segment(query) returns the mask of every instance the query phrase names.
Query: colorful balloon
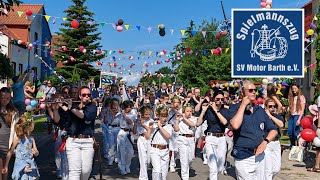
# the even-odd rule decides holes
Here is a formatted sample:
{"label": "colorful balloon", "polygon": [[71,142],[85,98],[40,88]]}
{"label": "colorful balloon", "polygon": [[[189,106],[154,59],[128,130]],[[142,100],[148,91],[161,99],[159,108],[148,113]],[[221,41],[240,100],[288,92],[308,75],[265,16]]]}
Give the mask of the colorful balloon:
{"label": "colorful balloon", "polygon": [[301,131],[301,136],[303,140],[304,140],[309,142],[314,140],[313,139],[316,137],[316,133],[311,129],[305,129]]}
{"label": "colorful balloon", "polygon": [[307,34],[310,36],[314,34],[314,30],[313,29],[309,29],[308,31],[307,29]]}
{"label": "colorful balloon", "polygon": [[122,32],[123,31],[123,27],[121,26],[117,26],[116,29],[118,32]]}
{"label": "colorful balloon", "polygon": [[30,104],[33,108],[34,107],[37,105],[37,101],[36,100],[32,100]]}
{"label": "colorful balloon", "polygon": [[29,99],[25,99],[25,105],[30,105],[31,100]]}
{"label": "colorful balloon", "polygon": [[79,25],[79,21],[75,20],[72,20],[71,25],[72,28],[77,29],[78,28],[80,24]]}
{"label": "colorful balloon", "polygon": [[302,128],[307,129],[313,128],[312,127],[313,123],[313,119],[311,115],[305,115],[307,116],[303,117],[303,120],[302,118],[300,125],[301,123]]}
{"label": "colorful balloon", "polygon": [[31,110],[32,112],[33,108],[31,105],[27,105],[29,106],[26,106],[26,110],[30,112]]}
{"label": "colorful balloon", "polygon": [[31,10],[30,9],[25,12],[25,13],[27,16],[31,16],[33,14]]}
{"label": "colorful balloon", "polygon": [[40,109],[45,109],[45,104],[43,103],[40,104]]}
{"label": "colorful balloon", "polygon": [[122,26],[124,24],[124,20],[123,19],[119,19],[117,23],[118,26]]}

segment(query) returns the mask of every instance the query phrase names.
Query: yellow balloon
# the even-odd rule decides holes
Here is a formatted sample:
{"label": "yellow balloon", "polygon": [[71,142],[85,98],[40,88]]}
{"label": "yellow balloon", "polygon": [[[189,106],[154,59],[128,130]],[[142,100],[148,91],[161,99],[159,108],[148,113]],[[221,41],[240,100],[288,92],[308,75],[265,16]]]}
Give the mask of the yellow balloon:
{"label": "yellow balloon", "polygon": [[224,86],[227,87],[228,87],[229,84],[227,83],[226,82]]}
{"label": "yellow balloon", "polygon": [[306,74],[307,72],[307,68],[305,66],[304,71]]}
{"label": "yellow balloon", "polygon": [[313,29],[309,29],[308,31],[307,29],[307,34],[310,36],[314,34],[314,30]]}
{"label": "yellow balloon", "polygon": [[238,83],[234,83],[234,87],[238,87],[239,86]]}

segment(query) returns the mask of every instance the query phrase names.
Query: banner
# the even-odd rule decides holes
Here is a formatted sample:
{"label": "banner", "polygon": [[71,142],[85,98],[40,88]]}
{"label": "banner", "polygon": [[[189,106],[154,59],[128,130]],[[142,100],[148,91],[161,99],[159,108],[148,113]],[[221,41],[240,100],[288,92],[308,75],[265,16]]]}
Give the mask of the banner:
{"label": "banner", "polygon": [[232,78],[261,77],[304,77],[304,13],[303,9],[232,9],[232,68]]}
{"label": "banner", "polygon": [[100,88],[103,85],[108,85],[115,84],[117,79],[117,73],[103,72],[101,72],[100,79]]}

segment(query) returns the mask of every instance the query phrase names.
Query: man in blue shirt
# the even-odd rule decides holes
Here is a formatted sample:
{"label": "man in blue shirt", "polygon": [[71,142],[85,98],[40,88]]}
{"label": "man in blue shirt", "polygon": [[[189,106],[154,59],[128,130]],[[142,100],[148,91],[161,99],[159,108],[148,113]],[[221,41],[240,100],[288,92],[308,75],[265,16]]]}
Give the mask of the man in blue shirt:
{"label": "man in blue shirt", "polygon": [[20,115],[24,113],[26,109],[25,101],[24,90],[24,86],[25,82],[29,77],[31,71],[26,71],[26,72],[22,74],[19,76],[14,76],[12,79],[14,84],[11,87],[11,88],[13,92],[13,96],[12,101],[14,105],[18,110]]}
{"label": "man in blue shirt", "polygon": [[265,179],[265,156],[264,151],[268,143],[274,139],[278,133],[275,126],[269,118],[264,109],[257,105],[254,105],[253,101],[255,100],[256,95],[256,88],[254,84],[250,81],[245,81],[244,84],[243,91],[245,96],[242,100],[242,102],[235,105],[230,106],[230,113],[232,118],[230,124],[234,131],[234,146],[232,151],[232,155],[235,159],[235,165],[237,177],[238,180],[250,179]]}

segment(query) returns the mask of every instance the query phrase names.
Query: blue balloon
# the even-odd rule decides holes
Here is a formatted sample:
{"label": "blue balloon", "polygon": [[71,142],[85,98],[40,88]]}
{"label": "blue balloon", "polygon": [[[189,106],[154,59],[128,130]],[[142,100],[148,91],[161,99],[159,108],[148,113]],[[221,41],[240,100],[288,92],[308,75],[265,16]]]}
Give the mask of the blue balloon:
{"label": "blue balloon", "polygon": [[33,108],[34,107],[37,105],[37,101],[33,100],[32,100],[30,104]]}

